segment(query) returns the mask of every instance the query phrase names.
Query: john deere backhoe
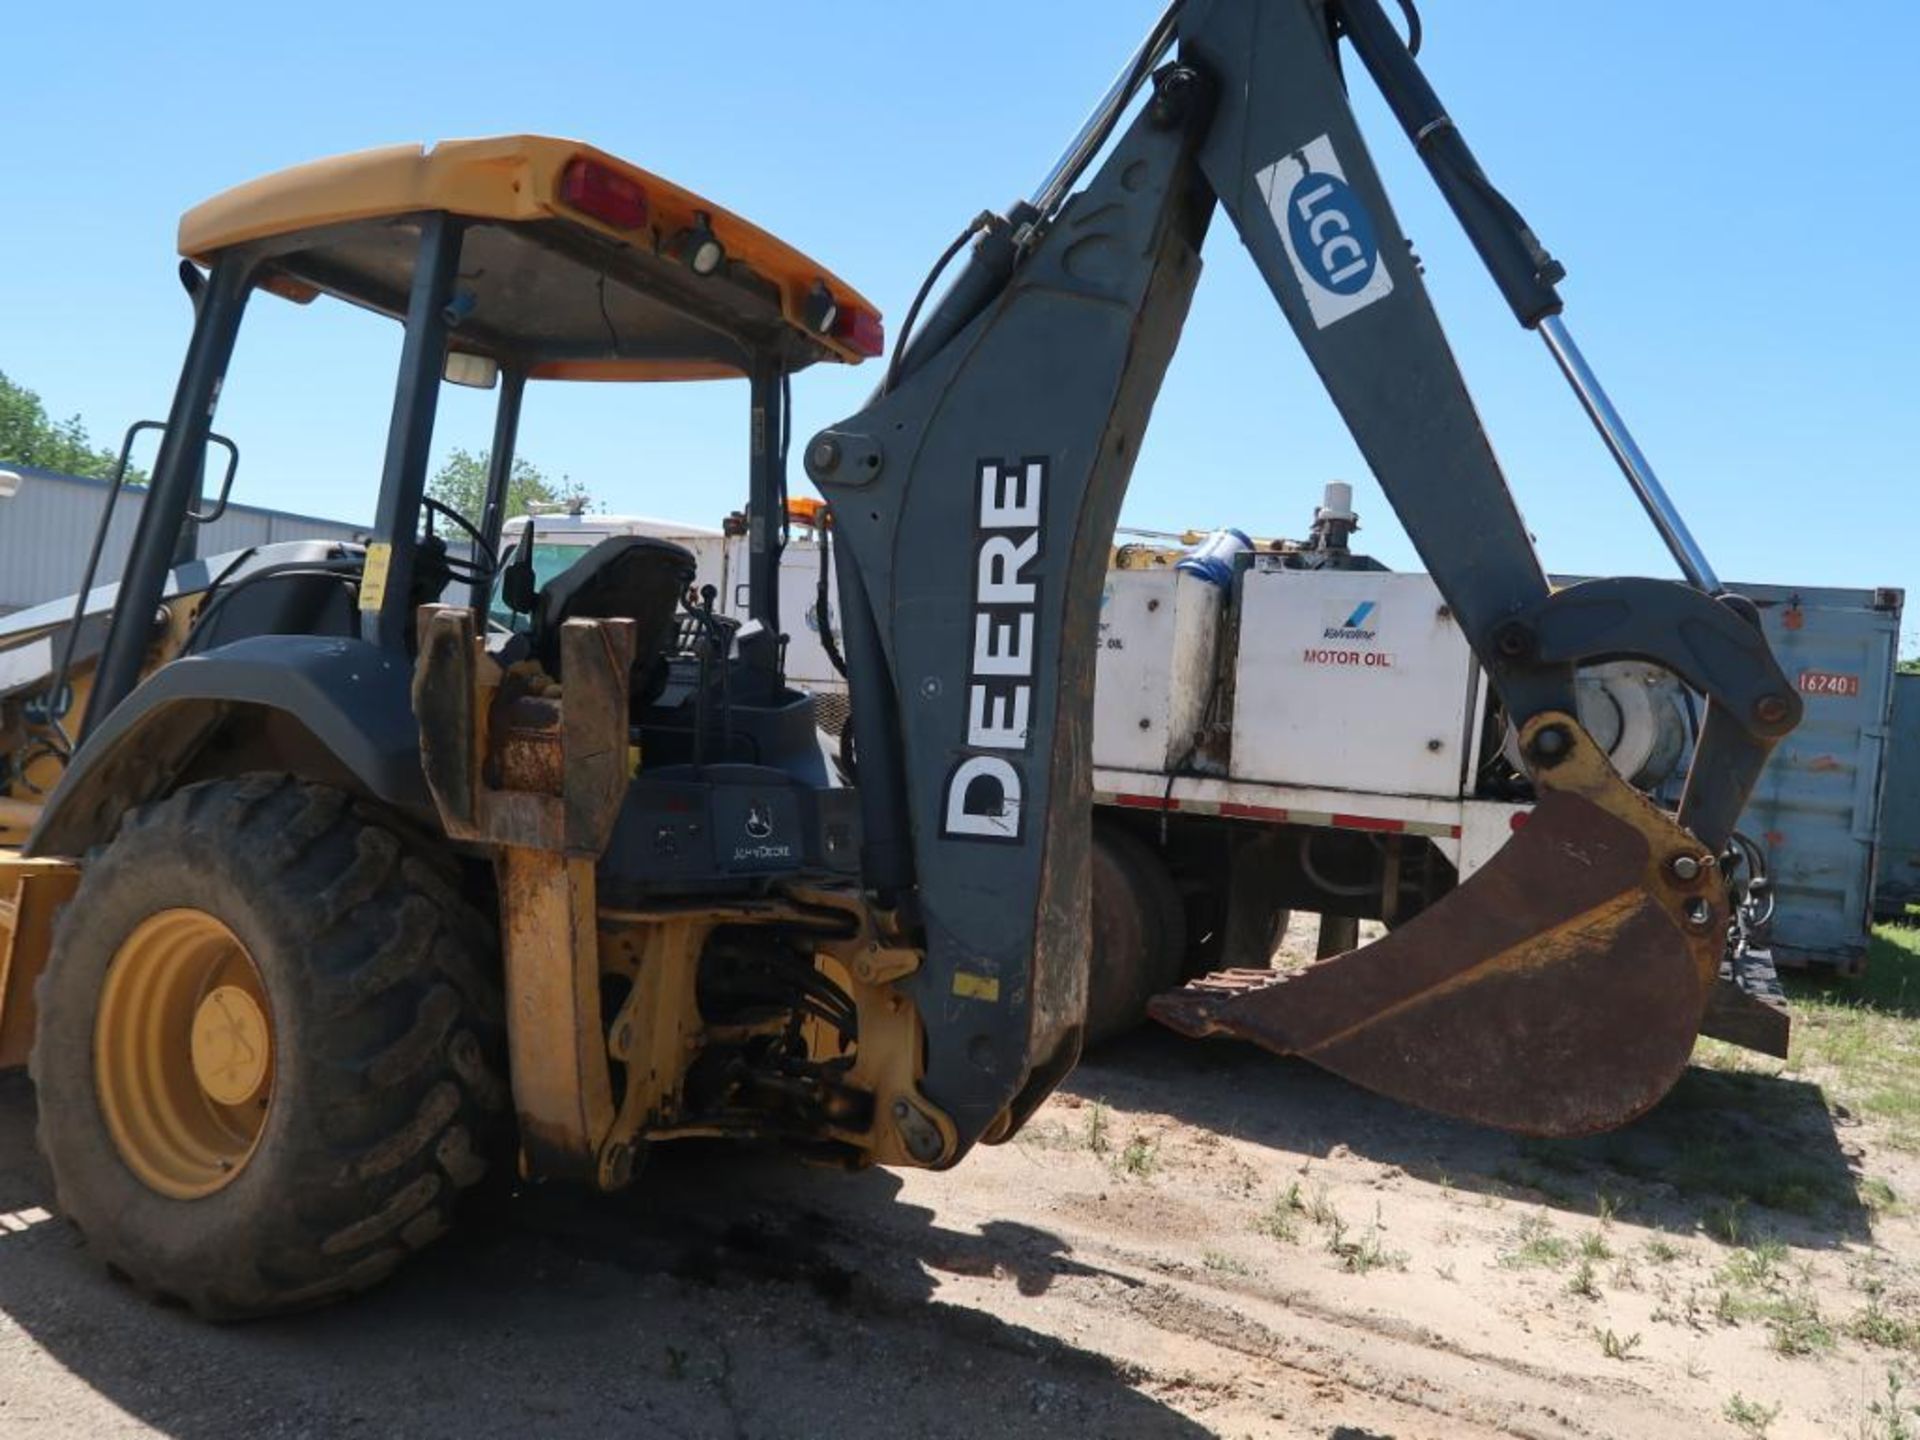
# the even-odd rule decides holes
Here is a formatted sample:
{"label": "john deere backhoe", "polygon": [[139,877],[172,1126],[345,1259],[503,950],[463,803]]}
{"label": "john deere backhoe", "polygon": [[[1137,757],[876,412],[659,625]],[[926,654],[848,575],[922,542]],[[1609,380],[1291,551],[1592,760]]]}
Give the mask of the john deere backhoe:
{"label": "john deere backhoe", "polygon": [[[31,825],[0,870],[0,1063],[30,1056],[57,1198],[103,1258],[143,1288],[222,1318],[283,1310],[362,1289],[443,1230],[456,1194],[503,1157],[526,1175],[625,1186],[648,1144],[684,1136],[769,1137],[851,1162],[943,1167],[1014,1133],[1078,1057],[1089,981],[1089,737],[1096,606],[1123,490],[1195,284],[1208,221],[1224,210],[1351,428],[1516,724],[1540,803],[1499,859],[1382,942],[1282,980],[1266,971],[1204,978],[1154,1004],[1179,1029],[1244,1036],[1445,1114],[1549,1136],[1617,1126],[1659,1100],[1683,1069],[1727,956],[1730,892],[1720,853],[1761,764],[1800,709],[1752,619],[1718,584],[1559,321],[1558,267],[1479,169],[1377,0],[1187,0],[1172,7],[1032,199],[966,227],[964,268],[929,308],[930,278],[869,406],[805,444],[805,471],[832,502],[857,783],[832,779],[805,696],[783,681],[777,605],[791,373],[882,352],[878,313],[844,282],[743,219],[586,145],[523,137],[354,154],[264,178],[190,211],[180,229],[195,326],[122,581],[15,628],[0,671],[8,823]],[[1348,108],[1339,57],[1349,49],[1375,78],[1523,325],[1540,330],[1682,563],[1685,583],[1623,578],[1549,589]],[[718,616],[679,546],[622,536],[539,586],[528,532],[495,564],[518,417],[530,381],[746,379],[753,606],[744,626]],[[301,302],[329,295],[399,320],[405,331],[375,523],[366,546],[314,545],[186,564],[223,375],[249,300],[262,289]],[[1575,716],[1575,667],[1627,655],[1669,667],[1711,702],[1679,813],[1659,811],[1618,777]],[[452,515],[422,493],[442,377],[499,386],[491,481],[482,515]]]}

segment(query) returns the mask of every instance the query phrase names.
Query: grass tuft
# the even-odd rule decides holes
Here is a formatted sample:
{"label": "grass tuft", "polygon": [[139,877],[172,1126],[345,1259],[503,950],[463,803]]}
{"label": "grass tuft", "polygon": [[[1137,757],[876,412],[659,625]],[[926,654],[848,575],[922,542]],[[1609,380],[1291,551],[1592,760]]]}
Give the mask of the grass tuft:
{"label": "grass tuft", "polygon": [[1522,1222],[1516,1233],[1514,1247],[1501,1253],[1500,1263],[1507,1268],[1561,1268],[1571,1259],[1572,1245],[1568,1240],[1554,1233],[1548,1216],[1541,1210]]}
{"label": "grass tuft", "polygon": [[1111,1124],[1108,1108],[1104,1101],[1096,1100],[1088,1107],[1085,1124],[1084,1142],[1087,1149],[1096,1155],[1106,1155],[1111,1148],[1110,1131]]}
{"label": "grass tuft", "polygon": [[1136,1134],[1129,1140],[1120,1157],[1119,1168],[1125,1174],[1139,1178],[1146,1178],[1158,1168],[1160,1144],[1158,1136]]}
{"label": "grass tuft", "polygon": [[1747,1399],[1736,1391],[1725,1403],[1722,1414],[1725,1418],[1751,1440],[1766,1440],[1771,1425],[1778,1418],[1782,1408],[1779,1404],[1768,1406]]}
{"label": "grass tuft", "polygon": [[1702,1217],[1702,1228],[1711,1236],[1729,1245],[1741,1245],[1746,1232],[1746,1197],[1739,1196],[1727,1203],[1708,1207]]}
{"label": "grass tuft", "polygon": [[1205,1268],[1213,1272],[1239,1276],[1248,1276],[1251,1272],[1250,1267],[1238,1259],[1221,1251],[1210,1249],[1203,1254],[1202,1261]]}
{"label": "grass tuft", "polygon": [[1664,1266],[1672,1263],[1681,1257],[1683,1253],[1680,1248],[1664,1237],[1656,1235],[1648,1240],[1643,1247],[1646,1258],[1655,1265]]}
{"label": "grass tuft", "polygon": [[1860,1203],[1877,1217],[1892,1217],[1906,1214],[1907,1208],[1889,1183],[1877,1177],[1864,1177],[1858,1182],[1857,1193]]}
{"label": "grass tuft", "polygon": [[1788,1357],[1806,1356],[1831,1350],[1836,1342],[1833,1328],[1824,1318],[1817,1303],[1809,1292],[1801,1291],[1782,1296],[1766,1317],[1771,1345],[1775,1352]]}
{"label": "grass tuft", "polygon": [[1596,1218],[1602,1228],[1609,1227],[1626,1206],[1626,1200],[1616,1192],[1603,1187],[1596,1190],[1594,1198]]}
{"label": "grass tuft", "polygon": [[1920,1047],[1913,1043],[1913,1021],[1920,1016],[1920,928],[1888,925],[1874,931],[1864,974],[1842,983],[1795,977],[1787,985],[1794,1014],[1793,1069],[1818,1072],[1828,1100],[1885,1123],[1889,1145],[1909,1151],[1920,1151]]}
{"label": "grass tuft", "polygon": [[1783,1242],[1770,1238],[1736,1251],[1717,1272],[1721,1283],[1743,1289],[1765,1289],[1773,1287],[1780,1279],[1781,1265],[1787,1255],[1787,1249]]}
{"label": "grass tuft", "polygon": [[1879,1297],[1875,1295],[1867,1306],[1846,1323],[1845,1334],[1862,1343],[1884,1349],[1920,1351],[1920,1324],[1886,1311]]}
{"label": "grass tuft", "polygon": [[1255,1230],[1283,1243],[1295,1243],[1299,1237],[1299,1216],[1305,1205],[1300,1196],[1298,1183],[1294,1182],[1285,1193],[1279,1196],[1255,1219],[1254,1226]]}
{"label": "grass tuft", "polygon": [[1589,1258],[1582,1258],[1573,1275],[1569,1278],[1566,1288],[1569,1294],[1592,1300],[1600,1299],[1600,1292],[1595,1276],[1594,1262]]}
{"label": "grass tuft", "polygon": [[1857,1430],[1860,1440],[1920,1440],[1920,1407],[1906,1397],[1904,1376],[1897,1368],[1888,1368],[1884,1397],[1868,1403]]}
{"label": "grass tuft", "polygon": [[1327,1187],[1323,1184],[1315,1184],[1306,1201],[1305,1210],[1308,1217],[1315,1225],[1325,1226],[1335,1224],[1340,1218],[1332,1202]]}
{"label": "grass tuft", "polygon": [[1603,1355],[1609,1359],[1624,1362],[1630,1359],[1634,1351],[1639,1347],[1642,1337],[1638,1332],[1622,1337],[1610,1328],[1597,1332]]}
{"label": "grass tuft", "polygon": [[1733,1326],[1754,1319],[1767,1325],[1772,1350],[1786,1357],[1803,1356],[1832,1350],[1836,1338],[1833,1326],[1825,1319],[1802,1271],[1798,1288],[1790,1288],[1783,1266],[1789,1252],[1783,1243],[1770,1237],[1733,1252],[1716,1273],[1715,1280],[1720,1286],[1714,1315],[1721,1324]]}
{"label": "grass tuft", "polygon": [[1405,1253],[1386,1249],[1382,1239],[1383,1228],[1377,1208],[1374,1219],[1358,1239],[1348,1239],[1344,1222],[1336,1217],[1329,1233],[1328,1248],[1340,1261],[1342,1268],[1353,1274],[1364,1275],[1381,1268],[1403,1271],[1407,1269],[1408,1257]]}

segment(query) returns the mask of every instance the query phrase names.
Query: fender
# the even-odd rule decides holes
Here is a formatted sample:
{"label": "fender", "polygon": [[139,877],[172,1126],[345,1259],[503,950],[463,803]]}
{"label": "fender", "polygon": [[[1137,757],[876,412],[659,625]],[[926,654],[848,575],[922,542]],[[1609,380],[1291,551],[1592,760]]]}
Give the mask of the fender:
{"label": "fender", "polygon": [[[354,638],[259,636],[165,664],[131,693],[80,747],[23,848],[27,856],[77,856],[110,837],[127,808],[154,800],[192,779],[244,769],[285,769],[355,790],[432,824],[435,810],[420,767],[418,731],[409,696],[412,668],[407,657]],[[209,745],[223,739],[237,742],[226,755],[209,755]]]}

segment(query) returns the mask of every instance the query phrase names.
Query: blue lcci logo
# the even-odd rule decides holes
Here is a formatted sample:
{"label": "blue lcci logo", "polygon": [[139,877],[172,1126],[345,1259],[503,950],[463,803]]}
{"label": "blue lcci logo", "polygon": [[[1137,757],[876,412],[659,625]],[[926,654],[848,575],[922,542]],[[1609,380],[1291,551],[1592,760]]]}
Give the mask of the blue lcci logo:
{"label": "blue lcci logo", "polygon": [[1292,248],[1302,269],[1322,288],[1340,295],[1354,295],[1366,287],[1375,272],[1379,248],[1370,215],[1344,179],[1328,173],[1308,171],[1294,185],[1286,207]]}

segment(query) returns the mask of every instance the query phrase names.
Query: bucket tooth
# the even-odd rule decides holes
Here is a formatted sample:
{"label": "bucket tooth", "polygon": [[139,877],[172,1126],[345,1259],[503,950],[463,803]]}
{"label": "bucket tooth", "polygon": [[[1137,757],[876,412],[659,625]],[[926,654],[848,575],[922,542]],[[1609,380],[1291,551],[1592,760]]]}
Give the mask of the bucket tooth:
{"label": "bucket tooth", "polygon": [[1183,1034],[1232,1036],[1308,1060],[1385,1095],[1443,1114],[1528,1134],[1565,1137],[1613,1128],[1647,1110],[1671,1088],[1686,1066],[1717,976],[1727,919],[1716,867],[1704,862],[1688,882],[1675,877],[1669,861],[1681,853],[1705,860],[1705,847],[1618,777],[1589,737],[1566,716],[1545,715],[1528,724],[1523,742],[1548,724],[1564,727],[1573,741],[1560,763],[1536,776],[1539,802],[1527,823],[1470,881],[1379,942],[1287,974],[1239,970],[1208,976],[1151,1002],[1150,1013]]}

